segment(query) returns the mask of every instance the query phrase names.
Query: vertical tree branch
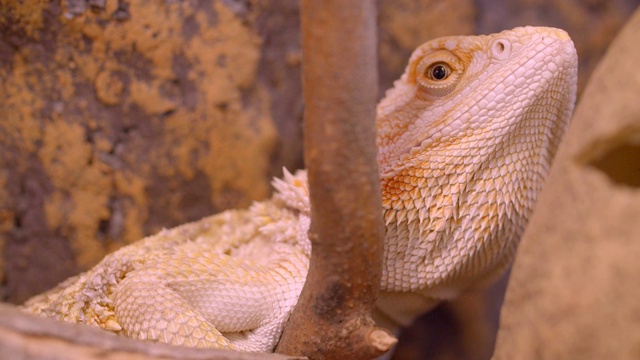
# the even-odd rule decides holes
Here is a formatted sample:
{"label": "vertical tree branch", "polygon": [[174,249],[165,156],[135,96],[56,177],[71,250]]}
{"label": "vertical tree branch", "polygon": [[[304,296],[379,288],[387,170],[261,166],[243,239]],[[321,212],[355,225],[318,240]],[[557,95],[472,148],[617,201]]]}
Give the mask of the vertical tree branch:
{"label": "vertical tree branch", "polygon": [[305,104],[305,159],[308,170],[312,213],[310,236],[313,248],[308,276],[297,306],[284,332],[277,351],[294,355],[305,355],[311,358],[371,358],[386,352],[396,341],[386,330],[376,328],[370,314],[375,305],[381,277],[384,229],[382,220],[381,199],[375,141],[375,102],[377,97],[376,8],[373,0],[303,0],[301,6],[303,42],[303,88]]}

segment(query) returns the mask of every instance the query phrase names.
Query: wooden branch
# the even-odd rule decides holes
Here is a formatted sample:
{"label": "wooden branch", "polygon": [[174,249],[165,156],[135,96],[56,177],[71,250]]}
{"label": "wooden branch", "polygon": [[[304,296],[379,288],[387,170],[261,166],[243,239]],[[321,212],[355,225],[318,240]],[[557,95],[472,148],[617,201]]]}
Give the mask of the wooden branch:
{"label": "wooden branch", "polygon": [[117,336],[96,328],[86,325],[65,323],[51,319],[37,317],[23,313],[14,306],[0,303],[0,359],[34,359],[45,360],[62,359],[107,360],[111,359],[128,360],[180,359],[187,360],[281,360],[305,359],[300,357],[285,356],[277,354],[251,353],[211,349],[195,349],[141,341],[121,336]]}
{"label": "wooden branch", "polygon": [[387,331],[376,327],[370,315],[375,305],[381,277],[384,228],[382,220],[381,195],[375,145],[375,103],[377,96],[376,10],[374,1],[358,0],[304,0],[301,4],[303,43],[303,92],[305,103],[305,159],[308,170],[312,213],[311,228],[309,234],[313,248],[308,276],[299,301],[281,339],[277,352],[295,355],[305,355],[311,358],[335,358],[366,359],[378,356],[387,351],[397,340]]}

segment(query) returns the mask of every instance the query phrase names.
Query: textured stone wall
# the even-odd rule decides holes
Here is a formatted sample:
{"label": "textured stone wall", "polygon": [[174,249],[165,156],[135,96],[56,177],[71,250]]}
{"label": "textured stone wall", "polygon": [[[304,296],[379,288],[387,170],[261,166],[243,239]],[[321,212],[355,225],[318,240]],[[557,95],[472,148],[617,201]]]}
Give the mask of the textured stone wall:
{"label": "textured stone wall", "polygon": [[[3,79],[1,151],[3,178],[2,214],[4,253],[4,277],[7,300],[19,301],[100,260],[106,253],[167,226],[171,226],[231,207],[248,205],[252,199],[267,197],[270,191],[268,181],[279,134],[269,111],[271,98],[266,88],[255,80],[261,56],[261,37],[251,25],[257,14],[216,1],[193,4],[188,2],[130,1],[124,20],[114,20],[117,2],[107,2],[105,9],[90,10],[66,20],[63,9],[56,2],[26,1],[7,4],[2,41],[3,48],[0,69]],[[30,18],[17,21],[13,14],[30,13]]]}

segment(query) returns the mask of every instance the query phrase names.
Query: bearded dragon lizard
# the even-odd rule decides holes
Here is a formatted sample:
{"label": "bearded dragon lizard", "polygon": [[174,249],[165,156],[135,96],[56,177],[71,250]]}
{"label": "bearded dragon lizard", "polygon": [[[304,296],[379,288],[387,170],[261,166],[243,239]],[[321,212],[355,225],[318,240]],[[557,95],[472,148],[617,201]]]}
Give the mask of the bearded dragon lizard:
{"label": "bearded dragon lizard", "polygon": [[[386,232],[382,284],[375,317],[378,324],[389,328],[405,325],[441,301],[496,278],[509,265],[563,133],[568,125],[576,97],[577,57],[572,41],[564,31],[550,28],[523,27],[487,36],[462,36],[441,38],[425,43],[414,51],[404,73],[377,107],[377,144]],[[71,278],[51,290],[28,300],[22,308],[27,312],[74,323],[84,323],[139,339],[193,347],[230,348],[251,351],[272,351],[299,296],[307,272],[311,247],[307,234],[311,217],[305,171],[285,172],[284,179],[274,179],[275,195],[244,210],[231,210],[151,236],[108,255],[91,270]]]}

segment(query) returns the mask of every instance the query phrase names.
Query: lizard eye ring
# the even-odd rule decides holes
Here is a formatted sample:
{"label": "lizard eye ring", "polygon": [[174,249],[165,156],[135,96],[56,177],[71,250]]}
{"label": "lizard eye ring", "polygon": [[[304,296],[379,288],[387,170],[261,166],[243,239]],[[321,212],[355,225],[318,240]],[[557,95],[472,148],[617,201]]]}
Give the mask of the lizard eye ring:
{"label": "lizard eye ring", "polygon": [[416,68],[416,80],[421,89],[431,95],[440,97],[449,93],[455,88],[461,77],[463,70],[462,63],[459,58],[449,51],[444,50],[441,50],[428,54],[420,60]]}

